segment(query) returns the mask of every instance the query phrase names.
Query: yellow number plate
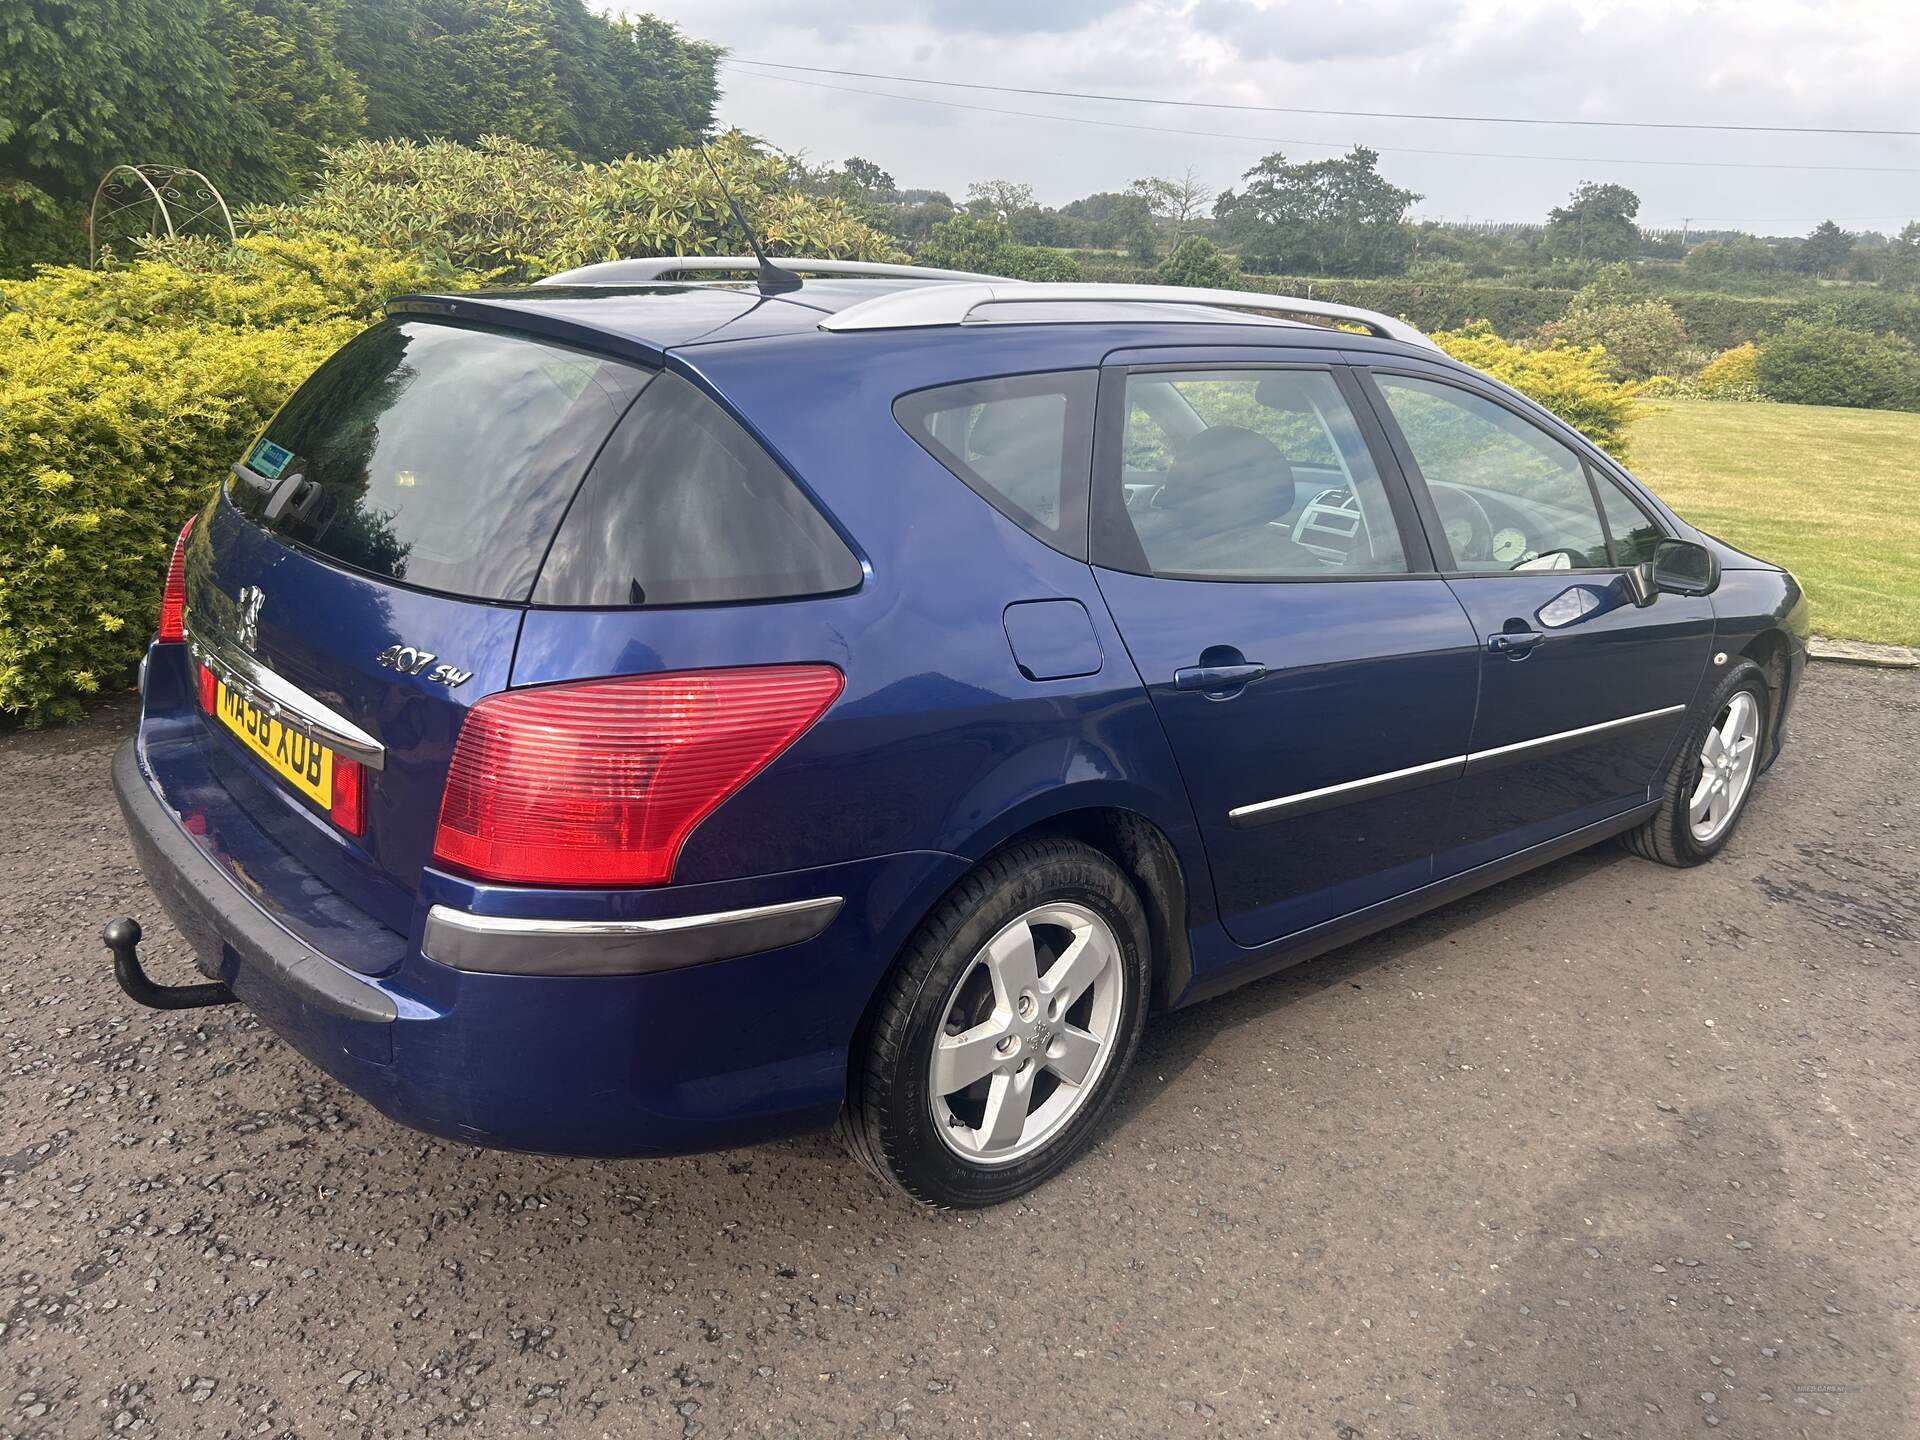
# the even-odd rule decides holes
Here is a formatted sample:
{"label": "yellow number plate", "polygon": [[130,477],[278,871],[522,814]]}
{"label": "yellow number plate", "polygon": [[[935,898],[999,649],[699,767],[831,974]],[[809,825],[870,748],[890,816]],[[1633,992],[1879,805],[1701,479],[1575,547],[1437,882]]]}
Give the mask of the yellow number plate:
{"label": "yellow number plate", "polygon": [[216,712],[221,723],[295,789],[324,808],[331,808],[334,752],[291,729],[222,684],[217,685]]}

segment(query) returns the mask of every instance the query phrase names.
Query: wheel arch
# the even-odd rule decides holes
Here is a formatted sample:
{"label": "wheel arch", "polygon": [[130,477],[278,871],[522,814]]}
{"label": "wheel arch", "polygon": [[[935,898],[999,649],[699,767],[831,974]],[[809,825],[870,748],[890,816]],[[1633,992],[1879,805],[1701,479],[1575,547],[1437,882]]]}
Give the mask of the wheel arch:
{"label": "wheel arch", "polygon": [[1758,632],[1748,640],[1739,653],[1759,667],[1768,692],[1766,711],[1766,762],[1769,766],[1779,751],[1783,736],[1781,721],[1788,688],[1787,682],[1791,643],[1785,631],[1777,628],[1767,628]]}
{"label": "wheel arch", "polygon": [[[1136,809],[1113,803],[1081,803],[1003,818],[980,833],[979,842],[962,853],[973,863],[928,901],[902,941],[901,950],[926,916],[934,913],[952,890],[1000,851],[1023,841],[1041,837],[1064,837],[1083,843],[1110,859],[1131,882],[1139,896],[1148,919],[1153,1009],[1164,1010],[1190,983],[1193,971],[1190,931],[1196,900],[1209,911],[1210,888],[1195,896],[1195,885],[1211,886],[1203,867],[1198,876],[1182,857],[1166,827]],[[888,982],[901,958],[897,951],[882,971],[849,1041],[850,1061],[855,1064],[868,1043],[876,1013],[886,994]]]}

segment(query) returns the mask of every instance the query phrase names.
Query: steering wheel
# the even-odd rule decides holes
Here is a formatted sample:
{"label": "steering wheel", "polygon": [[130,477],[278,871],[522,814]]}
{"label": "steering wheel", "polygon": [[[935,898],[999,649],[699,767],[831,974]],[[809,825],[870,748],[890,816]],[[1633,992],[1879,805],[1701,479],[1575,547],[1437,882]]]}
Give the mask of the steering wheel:
{"label": "steering wheel", "polygon": [[1429,488],[1456,564],[1492,559],[1494,528],[1486,510],[1469,492],[1450,485],[1433,484]]}

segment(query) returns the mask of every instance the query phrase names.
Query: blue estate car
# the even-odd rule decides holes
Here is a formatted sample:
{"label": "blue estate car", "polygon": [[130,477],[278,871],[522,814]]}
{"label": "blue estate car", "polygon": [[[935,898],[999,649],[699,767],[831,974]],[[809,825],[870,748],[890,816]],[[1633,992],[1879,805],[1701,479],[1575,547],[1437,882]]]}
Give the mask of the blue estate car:
{"label": "blue estate car", "polygon": [[725,260],[614,261],[520,291],[403,298],[305,382],[180,535],[143,677],[139,732],[114,758],[114,783],[146,877],[197,953],[208,984],[159,986],[141,970],[131,918],[105,935],[128,993],[162,1008],[242,1001],[316,1064],[404,1124],[483,1145],[582,1155],[655,1155],[735,1145],[835,1125],[868,1166],[922,1202],[975,1206],[1020,1195],[1082,1149],[1120,1088],[1150,1010],[1185,1006],[1578,848],[1617,835],[1643,857],[1688,866],[1724,847],[1780,738],[1805,661],[1806,606],[1792,576],[1692,529],[1566,424],[1388,317],[1316,301],[1164,287],[1032,284],[886,266],[790,260],[809,279],[777,293]]}

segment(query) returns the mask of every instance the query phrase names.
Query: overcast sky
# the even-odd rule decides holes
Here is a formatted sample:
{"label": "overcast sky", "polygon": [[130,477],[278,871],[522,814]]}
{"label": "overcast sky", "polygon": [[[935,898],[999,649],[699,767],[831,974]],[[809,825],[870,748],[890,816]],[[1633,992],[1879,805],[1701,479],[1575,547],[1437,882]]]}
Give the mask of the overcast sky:
{"label": "overcast sky", "polygon": [[[1460,114],[1920,129],[1920,0],[1733,0],[1723,3],[1532,0],[893,0],[857,7],[793,0],[613,0],[622,9],[652,11],[746,59],[948,80],[1240,104]],[[1219,189],[1276,148],[1295,160],[1328,157],[1359,141],[1380,150],[1383,173],[1423,196],[1421,217],[1538,220],[1582,179],[1618,180],[1642,195],[1641,223],[1802,233],[1829,215],[1853,230],[1892,230],[1920,215],[1920,139],[1893,137],[1773,135],[1365,119],[1091,102],[789,72],[786,80],[732,65],[723,68],[720,119],[822,163],[860,154],[887,169],[901,185],[946,189],[958,200],[970,179],[999,178],[1029,183],[1048,204],[1190,167]],[[955,106],[979,106],[1237,136],[1177,135],[990,113]],[[1783,162],[1812,168],[1681,168],[1633,160]],[[822,88],[821,84],[947,101],[941,106]],[[1515,159],[1412,153],[1419,151],[1495,152],[1565,158]]]}

